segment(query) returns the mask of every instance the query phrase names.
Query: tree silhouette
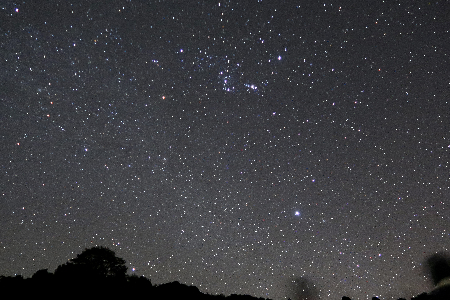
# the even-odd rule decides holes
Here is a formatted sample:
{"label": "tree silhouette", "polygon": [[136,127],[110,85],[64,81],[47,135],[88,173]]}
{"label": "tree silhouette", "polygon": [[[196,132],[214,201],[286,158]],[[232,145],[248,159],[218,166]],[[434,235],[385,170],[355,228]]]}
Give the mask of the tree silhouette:
{"label": "tree silhouette", "polygon": [[116,257],[115,252],[105,247],[94,247],[89,249],[85,249],[81,254],[78,254],[76,258],[71,259],[65,264],[59,266],[55,271],[55,275],[59,277],[68,277],[72,278],[81,276],[93,278],[125,278],[127,270],[126,263],[122,258]]}
{"label": "tree silhouette", "polygon": [[438,285],[438,283],[444,279],[449,278],[450,278],[450,257],[448,254],[444,253],[440,252],[442,253],[437,253],[432,255],[427,258],[426,263],[434,285]]}
{"label": "tree silhouette", "polygon": [[41,269],[37,271],[30,277],[34,280],[32,281],[37,281],[41,282],[49,281],[53,278],[53,274],[48,271],[48,269]]}

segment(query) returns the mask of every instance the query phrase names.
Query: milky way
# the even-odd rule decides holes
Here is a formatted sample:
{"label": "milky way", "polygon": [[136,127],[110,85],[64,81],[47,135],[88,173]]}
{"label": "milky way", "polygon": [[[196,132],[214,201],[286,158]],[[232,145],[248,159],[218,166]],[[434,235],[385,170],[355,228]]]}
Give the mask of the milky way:
{"label": "milky way", "polygon": [[98,245],[109,247],[126,260],[130,272],[148,277],[155,284],[178,280],[212,294],[243,294],[276,299],[298,296],[299,287],[307,287],[310,296],[336,300],[345,295],[358,299],[411,297],[433,288],[421,265],[429,254],[450,249],[449,176],[450,129],[448,4],[444,2],[365,1],[124,1],[4,1],[0,3],[1,115],[0,274],[30,276],[43,267],[51,271],[86,248]]}

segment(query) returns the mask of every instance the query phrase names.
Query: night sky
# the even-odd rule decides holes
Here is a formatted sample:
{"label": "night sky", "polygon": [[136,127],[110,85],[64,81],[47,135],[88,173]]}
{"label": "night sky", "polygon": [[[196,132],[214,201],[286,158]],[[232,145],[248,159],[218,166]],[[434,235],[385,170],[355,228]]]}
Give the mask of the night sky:
{"label": "night sky", "polygon": [[277,1],[273,0],[177,1],[145,1],[125,0],[103,1],[4,1],[0,2],[0,179],[0,274],[30,276],[43,267],[50,271],[90,246],[107,246],[127,261],[129,272],[148,277],[154,285],[177,280],[212,294],[244,294],[275,299],[300,296],[302,286],[314,297],[339,300],[344,294],[354,299],[411,297],[433,288],[422,267],[428,254],[450,250],[450,68],[450,4],[446,1]]}

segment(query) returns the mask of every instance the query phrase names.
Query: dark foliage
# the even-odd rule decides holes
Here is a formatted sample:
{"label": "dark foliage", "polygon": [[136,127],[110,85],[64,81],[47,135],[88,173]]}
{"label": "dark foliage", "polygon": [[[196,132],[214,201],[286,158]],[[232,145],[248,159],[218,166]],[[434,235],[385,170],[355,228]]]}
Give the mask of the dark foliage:
{"label": "dark foliage", "polygon": [[423,294],[419,295],[416,299],[438,300],[450,300],[450,256],[445,253],[438,253],[432,255],[428,257],[425,264],[428,272],[430,275],[433,283],[436,287],[433,291],[427,294]]}
{"label": "dark foliage", "polygon": [[156,288],[154,292],[154,296],[158,299],[162,299],[166,297],[173,299],[181,299],[186,297],[190,299],[201,299],[203,294],[199,291],[197,287],[191,286],[187,286],[176,281],[174,282],[168,283],[160,285]]}
{"label": "dark foliage", "polygon": [[38,270],[37,272],[33,274],[31,278],[35,281],[38,282],[42,282],[51,281],[53,278],[54,274],[51,273],[47,270],[49,269],[40,269],[42,270]]}
{"label": "dark foliage", "polygon": [[175,282],[168,283],[153,287],[150,280],[142,276],[126,275],[127,270],[126,263],[122,258],[118,258],[112,250],[102,247],[94,247],[84,251],[76,257],[57,267],[54,274],[50,273],[47,269],[38,270],[31,278],[25,279],[19,275],[12,277],[0,276],[0,288],[4,295],[13,295],[19,298],[35,298],[44,297],[48,299],[62,298],[67,299],[121,299],[130,297],[148,299],[196,299],[201,300],[214,299],[243,300],[263,300],[248,295],[233,295],[226,297],[222,295],[210,295],[201,293],[198,288]]}
{"label": "dark foliage", "polygon": [[446,278],[450,278],[450,256],[444,253],[437,253],[427,258],[426,262],[427,268],[428,266],[428,271],[431,275],[432,280],[434,285],[436,285],[442,280]]}
{"label": "dark foliage", "polygon": [[[258,298],[247,295],[239,295],[233,294],[229,296],[204,294],[196,287],[183,284],[176,281],[156,286],[152,285],[151,281],[143,276],[127,275],[127,268],[123,259],[116,257],[114,252],[107,248],[95,247],[84,251],[75,258],[58,267],[53,274],[46,269],[38,270],[31,278],[25,279],[20,275],[8,277],[0,276],[0,288],[4,295],[13,295],[17,298],[37,298],[44,297],[48,299],[62,298],[67,299],[118,299],[131,297],[156,300],[161,299],[235,300],[265,300],[262,298]],[[436,289],[429,293],[421,294],[411,299],[418,300],[450,300],[450,284],[446,284],[450,277],[450,261],[447,256],[440,254],[429,257],[427,261],[433,281],[438,284]],[[319,297],[313,283],[301,277],[294,282],[295,299],[315,299]],[[343,296],[341,300],[351,300],[348,296]],[[371,300],[379,300],[376,296]],[[400,297],[398,300],[407,300]]]}
{"label": "dark foliage", "polygon": [[126,262],[122,258],[116,257],[114,251],[104,247],[93,247],[84,251],[75,258],[71,259],[68,263],[61,265],[56,269],[55,274],[57,276],[68,276],[73,279],[73,274],[80,276],[83,274],[91,279],[98,278],[106,278],[110,277],[121,278],[125,278],[127,271]]}

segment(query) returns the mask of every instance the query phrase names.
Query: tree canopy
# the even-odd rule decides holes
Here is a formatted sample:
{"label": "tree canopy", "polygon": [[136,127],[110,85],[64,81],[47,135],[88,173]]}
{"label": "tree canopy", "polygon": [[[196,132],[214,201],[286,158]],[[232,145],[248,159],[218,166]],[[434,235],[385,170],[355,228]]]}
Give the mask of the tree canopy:
{"label": "tree canopy", "polygon": [[126,278],[127,269],[125,260],[116,256],[115,252],[105,247],[95,247],[85,250],[74,258],[69,260],[66,264],[61,265],[55,270],[55,275],[60,276],[71,275],[71,277],[76,274],[87,274],[91,277],[104,278],[110,277],[121,278]]}

